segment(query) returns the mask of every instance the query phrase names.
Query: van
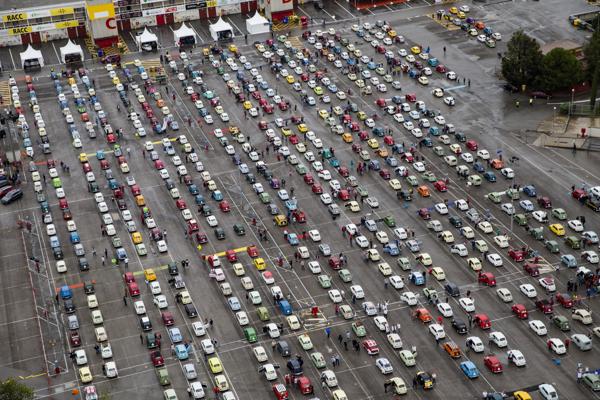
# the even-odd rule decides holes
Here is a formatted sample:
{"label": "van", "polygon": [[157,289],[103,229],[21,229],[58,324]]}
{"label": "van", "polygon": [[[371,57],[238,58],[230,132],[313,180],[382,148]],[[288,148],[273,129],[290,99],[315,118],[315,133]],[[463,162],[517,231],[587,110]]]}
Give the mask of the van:
{"label": "van", "polygon": [[68,323],[68,326],[70,330],[76,330],[79,328],[79,324],[78,319],[76,315],[69,315],[67,319]]}

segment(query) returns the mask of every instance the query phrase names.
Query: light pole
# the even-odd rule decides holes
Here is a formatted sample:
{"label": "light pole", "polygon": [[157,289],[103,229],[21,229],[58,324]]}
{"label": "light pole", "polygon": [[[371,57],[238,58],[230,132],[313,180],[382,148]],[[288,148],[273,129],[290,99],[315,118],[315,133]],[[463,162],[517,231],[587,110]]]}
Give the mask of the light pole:
{"label": "light pole", "polygon": [[569,114],[569,116],[571,116],[573,107],[574,105],[574,93],[575,89],[573,87],[571,90],[571,104]]}
{"label": "light pole", "polygon": [[552,134],[554,134],[555,130],[555,124],[556,110],[556,106],[554,106],[553,108],[553,112],[552,129]]}

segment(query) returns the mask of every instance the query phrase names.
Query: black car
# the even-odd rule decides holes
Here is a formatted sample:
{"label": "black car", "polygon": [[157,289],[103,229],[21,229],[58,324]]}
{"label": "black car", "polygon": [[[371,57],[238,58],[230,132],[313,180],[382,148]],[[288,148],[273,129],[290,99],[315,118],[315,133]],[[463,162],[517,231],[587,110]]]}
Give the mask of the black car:
{"label": "black car", "polygon": [[17,188],[17,189],[12,190],[6,194],[2,198],[1,200],[2,204],[7,205],[19,199],[23,196],[23,194],[22,190]]}
{"label": "black car", "polygon": [[221,228],[215,228],[214,232],[216,237],[218,240],[222,240],[225,239],[225,231]]}
{"label": "black car", "polygon": [[72,300],[73,299],[67,299],[65,300],[64,301],[64,309],[67,314],[71,314],[75,312],[75,306]]}
{"label": "black car", "polygon": [[165,180],[165,184],[167,189],[170,190],[175,187],[175,182],[171,179],[170,178]]}
{"label": "black car", "polygon": [[506,83],[503,87],[504,90],[509,92],[511,93],[515,93],[519,92],[519,89],[515,86],[509,83]]}
{"label": "black car", "polygon": [[89,270],[89,263],[85,257],[82,257],[78,259],[78,262],[80,271],[85,271]]}
{"label": "black car", "polygon": [[399,200],[410,201],[412,200],[412,196],[409,191],[405,190],[402,190],[397,192],[397,197]]}
{"label": "black car", "polygon": [[455,283],[449,282],[444,286],[444,287],[447,294],[448,294],[453,297],[457,297],[460,296],[460,291],[459,287]]}
{"label": "black car", "polygon": [[91,294],[95,293],[95,289],[94,284],[90,281],[85,281],[84,284],[84,290],[85,294]]}
{"label": "black car", "polygon": [[152,330],[152,325],[150,319],[146,316],[144,316],[139,319],[139,320],[142,331],[148,331]]}
{"label": "black car", "polygon": [[90,182],[88,185],[88,191],[92,193],[96,193],[100,191],[99,186],[96,182]]}
{"label": "black car", "polygon": [[265,169],[262,174],[263,174],[264,178],[268,181],[269,180],[273,177],[273,172],[271,170]]}
{"label": "black car", "polygon": [[449,218],[449,222],[456,228],[461,228],[463,225],[462,220],[457,216],[452,216]]}
{"label": "black car", "polygon": [[253,173],[249,173],[245,175],[245,177],[246,181],[250,183],[250,184],[254,184],[256,182],[256,178]]}
{"label": "black car", "polygon": [[168,264],[168,273],[173,276],[178,274],[179,273],[178,269],[177,262],[172,262]]}
{"label": "black car", "polygon": [[202,208],[202,212],[203,216],[207,217],[208,216],[212,215],[212,208],[208,205],[204,205]]}
{"label": "black car", "polygon": [[184,307],[186,313],[189,318],[194,318],[198,315],[196,310],[193,304],[185,304]]}
{"label": "black car", "polygon": [[245,229],[243,225],[239,224],[234,224],[233,228],[235,233],[239,236],[242,236],[246,234]]}
{"label": "black car", "polygon": [[464,321],[460,320],[462,319],[454,318],[452,321],[452,326],[458,334],[466,334],[467,332],[467,326]]}
{"label": "black car", "polygon": [[52,249],[55,260],[61,260],[65,257],[64,256],[62,249],[60,247],[56,247]]}
{"label": "black car", "polygon": [[290,372],[291,373],[296,376],[302,375],[303,373],[303,369],[302,367],[303,363],[302,358],[298,357],[296,358],[290,359],[287,363],[287,367]]}

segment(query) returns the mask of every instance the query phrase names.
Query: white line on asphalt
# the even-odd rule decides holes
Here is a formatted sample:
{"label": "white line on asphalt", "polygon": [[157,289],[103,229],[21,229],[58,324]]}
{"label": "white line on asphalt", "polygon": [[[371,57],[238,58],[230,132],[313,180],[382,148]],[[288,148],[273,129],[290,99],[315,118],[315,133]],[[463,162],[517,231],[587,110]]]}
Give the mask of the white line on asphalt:
{"label": "white line on asphalt", "polygon": [[11,62],[13,66],[14,71],[15,70],[17,69],[15,63],[12,53],[11,49],[12,48],[8,47],[9,54],[11,59]]}
{"label": "white line on asphalt", "polygon": [[386,4],[383,5],[389,10],[391,11],[395,11],[391,8]]}
{"label": "white line on asphalt", "polygon": [[309,17],[311,17],[311,15],[306,12],[302,7],[298,6],[298,9],[304,14]]}
{"label": "white line on asphalt", "polygon": [[226,17],[230,24],[240,32],[240,34],[244,35],[244,32],[232,21],[230,17]]}
{"label": "white line on asphalt", "polygon": [[62,62],[62,61],[58,52],[55,45],[55,41],[51,41],[52,46],[53,48],[59,64],[60,63]]}
{"label": "white line on asphalt", "polygon": [[[37,316],[33,316],[28,318],[0,323],[0,326],[5,326],[13,324],[16,324],[28,321],[37,319]],[[30,336],[30,338],[33,337],[39,337],[39,335],[34,335],[36,336]],[[10,304],[16,304],[13,302],[11,303],[7,303]],[[19,339],[24,339],[20,337]],[[4,305],[7,305],[5,302]]]}
{"label": "white line on asphalt", "polygon": [[132,31],[129,31],[129,33],[134,43],[138,49],[138,51],[140,50],[138,46],[138,44],[135,36],[134,36]]}
{"label": "white line on asphalt", "polygon": [[336,4],[345,11],[353,18],[357,17],[353,14],[341,4],[336,0],[335,0],[335,4]]}
{"label": "white line on asphalt", "polygon": [[192,24],[190,24],[190,25],[192,29],[195,33],[200,39],[203,43],[205,42],[201,35],[198,33]]}
{"label": "white line on asphalt", "polygon": [[332,15],[323,8],[322,11],[329,16],[332,20],[336,20],[335,16]]}

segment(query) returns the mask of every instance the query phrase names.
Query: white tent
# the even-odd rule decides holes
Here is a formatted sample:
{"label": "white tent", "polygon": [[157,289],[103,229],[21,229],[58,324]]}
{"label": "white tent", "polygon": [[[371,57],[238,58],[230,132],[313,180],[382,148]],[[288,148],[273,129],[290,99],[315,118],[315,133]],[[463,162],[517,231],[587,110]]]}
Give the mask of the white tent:
{"label": "white tent", "polygon": [[84,54],[81,46],[74,43],[70,40],[68,40],[67,44],[64,46],[60,48],[60,56],[63,63],[66,63],[66,57],[70,55],[80,54],[80,61],[84,61]]}
{"label": "white tent", "polygon": [[44,61],[42,53],[40,50],[36,50],[29,44],[27,48],[24,52],[20,53],[21,62],[23,69],[30,65],[44,67]]}
{"label": "white tent", "polygon": [[213,40],[229,39],[234,37],[233,30],[232,26],[228,23],[224,21],[220,16],[219,19],[216,23],[210,25],[209,28],[210,33]]}
{"label": "white tent", "polygon": [[251,34],[257,34],[266,33],[270,32],[270,27],[269,20],[260,14],[257,10],[253,17],[246,19],[246,27],[247,31]]}
{"label": "white tent", "polygon": [[[183,22],[181,26],[178,30],[173,31],[174,35],[175,44],[179,46],[181,44],[196,44],[196,35],[194,30],[189,27]],[[183,40],[184,43],[182,43],[182,38]]]}
{"label": "white tent", "polygon": [[157,48],[158,44],[158,37],[147,29],[148,28],[144,28],[144,31],[140,34],[136,36],[136,41],[137,43],[139,48],[146,44],[152,46],[154,43]]}

